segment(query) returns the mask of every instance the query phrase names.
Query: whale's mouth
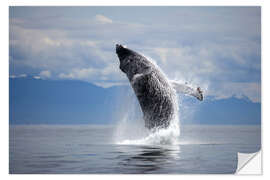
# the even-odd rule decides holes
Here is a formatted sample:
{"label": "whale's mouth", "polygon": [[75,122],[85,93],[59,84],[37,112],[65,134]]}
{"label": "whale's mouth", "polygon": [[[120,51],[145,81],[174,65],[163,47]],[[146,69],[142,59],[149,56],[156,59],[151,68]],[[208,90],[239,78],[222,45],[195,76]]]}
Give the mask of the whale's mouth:
{"label": "whale's mouth", "polygon": [[134,52],[131,50],[120,44],[116,44],[116,52],[118,56],[120,61],[127,57],[128,56],[135,53],[136,52]]}
{"label": "whale's mouth", "polygon": [[120,44],[116,44],[116,52],[118,56],[123,56],[123,54],[127,54],[128,53],[128,49],[124,46]]}
{"label": "whale's mouth", "polygon": [[117,54],[120,53],[121,49],[122,51],[124,47],[120,44],[116,44],[116,52]]}

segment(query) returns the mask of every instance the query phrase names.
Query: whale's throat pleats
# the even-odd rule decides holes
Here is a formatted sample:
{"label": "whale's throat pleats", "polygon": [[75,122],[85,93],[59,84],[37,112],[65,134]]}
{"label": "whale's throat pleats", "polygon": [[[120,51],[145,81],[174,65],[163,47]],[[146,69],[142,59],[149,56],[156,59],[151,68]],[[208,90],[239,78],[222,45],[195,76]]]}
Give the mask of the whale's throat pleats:
{"label": "whale's throat pleats", "polygon": [[174,109],[172,97],[168,91],[168,85],[166,81],[162,81],[158,74],[154,71],[151,73],[143,74],[138,77],[132,82],[132,86],[137,97],[143,113],[145,122],[145,126],[149,129],[159,127],[168,127],[172,118],[174,111]]}

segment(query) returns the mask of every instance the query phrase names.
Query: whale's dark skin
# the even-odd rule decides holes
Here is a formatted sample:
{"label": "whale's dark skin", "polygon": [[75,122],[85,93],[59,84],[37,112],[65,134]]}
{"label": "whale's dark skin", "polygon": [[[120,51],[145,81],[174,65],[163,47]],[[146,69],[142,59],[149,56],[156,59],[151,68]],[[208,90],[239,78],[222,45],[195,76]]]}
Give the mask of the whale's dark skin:
{"label": "whale's dark skin", "polygon": [[135,93],[138,99],[141,109],[143,113],[143,117],[145,121],[145,125],[148,129],[159,128],[165,128],[169,126],[172,119],[174,115],[176,108],[174,99],[176,95],[175,92],[162,72],[156,66],[145,57],[136,52],[117,44],[116,47],[116,52],[120,61],[120,69],[126,74]]}

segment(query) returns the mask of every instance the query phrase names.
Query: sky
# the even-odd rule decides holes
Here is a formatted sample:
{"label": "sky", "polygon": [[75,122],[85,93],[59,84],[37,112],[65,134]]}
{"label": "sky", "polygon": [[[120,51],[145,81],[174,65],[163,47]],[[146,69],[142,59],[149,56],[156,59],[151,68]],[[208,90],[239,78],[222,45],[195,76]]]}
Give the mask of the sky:
{"label": "sky", "polygon": [[212,96],[218,99],[224,99],[232,97],[248,98],[253,102],[261,102],[261,7],[9,7],[9,52],[10,78],[32,77],[38,79],[64,80],[69,79],[86,81],[102,87],[107,87],[128,84],[127,77],[119,70],[119,61],[115,53],[115,44],[120,43],[153,59],[170,79],[186,82],[202,88],[206,95]]}

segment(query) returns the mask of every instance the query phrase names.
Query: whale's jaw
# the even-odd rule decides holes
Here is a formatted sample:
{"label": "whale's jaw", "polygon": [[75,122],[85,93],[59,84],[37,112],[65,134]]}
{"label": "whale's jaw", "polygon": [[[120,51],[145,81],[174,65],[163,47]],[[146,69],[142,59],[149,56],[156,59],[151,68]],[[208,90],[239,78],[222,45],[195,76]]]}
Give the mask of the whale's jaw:
{"label": "whale's jaw", "polygon": [[118,56],[120,61],[124,60],[125,58],[131,55],[139,55],[139,54],[132,50],[127,48],[124,46],[120,44],[116,44],[116,53]]}
{"label": "whale's jaw", "polygon": [[132,54],[132,51],[126,48],[120,44],[116,44],[116,52],[118,56],[120,61],[121,61],[127,57],[128,55]]}
{"label": "whale's jaw", "polygon": [[120,44],[116,44],[116,52],[117,54],[121,53],[122,48],[125,48]]}

